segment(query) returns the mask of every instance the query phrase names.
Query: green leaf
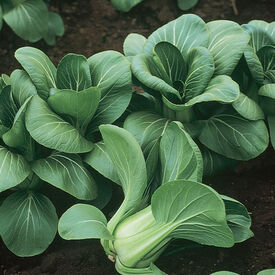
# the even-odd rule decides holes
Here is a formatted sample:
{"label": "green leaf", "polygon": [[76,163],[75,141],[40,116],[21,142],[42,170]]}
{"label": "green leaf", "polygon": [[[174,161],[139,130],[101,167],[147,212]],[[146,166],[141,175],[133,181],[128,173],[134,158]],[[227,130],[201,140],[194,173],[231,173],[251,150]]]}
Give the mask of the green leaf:
{"label": "green leaf", "polygon": [[89,67],[87,60],[84,56],[70,53],[63,57],[58,65],[57,70],[57,78],[56,82],[59,89],[68,89],[76,91],[81,91],[88,88],[92,85],[90,72]]}
{"label": "green leaf", "polygon": [[234,243],[232,232],[227,225],[226,221],[224,204],[218,193],[210,187],[196,182],[183,180],[177,180],[165,184],[158,188],[152,198],[152,212],[157,222],[160,226],[165,225],[165,227],[171,228],[170,231],[169,237],[174,238],[182,238],[200,243],[206,245],[212,245],[222,247],[231,247]]}
{"label": "green leaf", "polygon": [[270,137],[271,143],[274,149],[275,149],[275,116],[269,115],[271,116],[267,116],[267,119],[270,133]]}
{"label": "green leaf", "polygon": [[92,81],[93,85],[98,87],[101,91],[101,99],[96,113],[92,122],[89,127],[90,132],[97,130],[98,126],[105,123],[112,123],[123,114],[130,102],[132,94],[132,77],[129,63],[126,57],[119,53],[114,51],[106,51],[94,55],[88,59]]}
{"label": "green leaf", "polygon": [[249,120],[255,120],[264,119],[264,114],[262,110],[258,104],[254,100],[242,93],[241,92],[237,100],[234,101],[232,105],[235,110],[243,117]]}
{"label": "green leaf", "polygon": [[68,153],[82,153],[90,151],[93,147],[93,144],[82,136],[80,134],[72,125],[65,121],[51,110],[48,106],[47,103],[37,96],[33,96],[29,104],[28,108],[26,112],[26,127],[29,132],[33,138],[35,140],[40,144],[46,147]]}
{"label": "green leaf", "polygon": [[0,31],[2,29],[3,23],[3,11],[1,5],[0,6]]}
{"label": "green leaf", "polygon": [[15,33],[23,39],[32,42],[36,42],[42,38],[43,34],[47,32],[48,24],[48,10],[46,5],[43,0],[15,0],[11,1],[7,0],[3,0],[2,6],[3,8],[3,18]]}
{"label": "green leaf", "polygon": [[123,12],[127,12],[131,9],[138,4],[144,0],[111,0],[112,5],[118,10]]}
{"label": "green leaf", "polygon": [[275,103],[275,83],[273,84],[268,84],[264,85],[259,89],[258,93],[261,97],[260,98],[260,105],[264,112],[267,116],[271,115],[271,116],[275,115],[275,107],[274,109]]}
{"label": "green leaf", "polygon": [[209,274],[212,275],[238,275],[240,274],[232,272],[226,271],[219,271],[217,272]]}
{"label": "green leaf", "polygon": [[262,20],[253,20],[249,22],[249,25],[257,26],[257,27],[261,28],[267,32],[269,36],[273,39],[274,42],[275,40],[275,22],[268,23]]}
{"label": "green leaf", "polygon": [[125,129],[133,135],[141,147],[146,157],[157,139],[158,140],[162,136],[169,122],[167,119],[162,117],[157,114],[152,113],[148,112],[136,112],[129,115],[126,119],[123,126]]}
{"label": "green leaf", "polygon": [[92,151],[85,156],[84,161],[100,173],[100,174],[114,182],[120,185],[120,181],[117,174],[113,163],[111,159],[106,150],[106,147],[103,142],[99,142],[94,144],[94,147]]}
{"label": "green leaf", "polygon": [[48,22],[48,29],[46,33],[44,35],[43,33],[43,38],[47,44],[52,46],[53,45],[56,43],[56,36],[63,36],[65,30],[64,28],[64,24],[60,15],[54,12],[48,12],[49,19]]}
{"label": "green leaf", "polygon": [[235,115],[222,114],[214,116],[205,122],[205,125],[199,137],[200,142],[207,147],[217,153],[233,159],[242,160],[248,160],[254,158],[262,153],[267,148],[268,142],[268,133],[265,125],[262,120],[256,121],[250,121]]}
{"label": "green leaf", "polygon": [[266,77],[270,82],[271,83],[275,83],[275,46],[265,46],[258,51],[257,54],[261,63],[263,67],[265,79]]}
{"label": "green leaf", "polygon": [[11,152],[4,147],[0,146],[0,192],[2,192],[11,188],[17,185],[25,180],[30,173],[31,171],[29,165],[25,159],[21,155],[14,153]]}
{"label": "green leaf", "polygon": [[215,74],[218,75],[226,74],[227,75],[231,75],[243,54],[246,47],[250,38],[248,34],[246,34],[238,24],[234,22],[225,20],[218,20],[207,23],[207,28],[208,26],[210,36],[209,41],[208,48],[212,54],[214,58],[215,64]]}
{"label": "green leaf", "polygon": [[126,38],[123,45],[123,49],[124,55],[128,57],[130,56],[134,56],[138,54],[143,52],[143,48],[145,43],[147,39],[142,35],[134,33],[130,33]]}
{"label": "green leaf", "polygon": [[190,9],[194,7],[198,2],[198,0],[177,0],[178,6],[180,9],[185,11]]}
{"label": "green leaf", "polygon": [[40,178],[54,186],[74,196],[79,199],[86,200],[92,200],[96,198],[97,194],[97,189],[96,184],[89,172],[84,166],[80,156],[73,154],[67,154],[59,152],[54,152],[48,157],[44,159],[40,159],[35,161],[32,165],[32,169]]}
{"label": "green leaf", "polygon": [[0,208],[0,220],[1,236],[6,246],[16,255],[21,257],[25,257],[37,255],[43,252],[53,240],[56,234],[58,219],[55,208],[49,199],[40,193],[24,191],[17,191],[6,198]]}
{"label": "green leaf", "polygon": [[153,49],[158,42],[166,41],[172,44],[178,48],[182,54],[184,59],[187,60],[188,52],[193,48],[200,46],[207,47],[208,39],[209,35],[207,27],[205,23],[199,16],[191,14],[186,14],[176,19],[161,27],[154,32],[149,36],[147,41],[144,47],[144,52],[148,54],[148,55],[152,55]]}
{"label": "green leaf", "polygon": [[68,115],[73,118],[75,127],[80,130],[80,132],[84,134],[86,129],[88,125],[92,119],[97,109],[101,96],[101,92],[99,88],[95,87],[90,87],[80,92],[77,92],[73,90],[64,90],[52,89],[49,96],[48,101],[49,106],[57,113],[61,115]]}
{"label": "green leaf", "polygon": [[162,184],[174,180],[181,179],[186,180],[201,181],[203,172],[203,165],[201,153],[199,149],[195,143],[191,138],[185,131],[181,123],[179,122],[171,122],[165,130],[160,143],[160,156],[162,172]]}
{"label": "green leaf", "polygon": [[22,106],[27,99],[28,98],[32,96],[37,94],[37,93],[36,89],[29,76],[25,71],[16,69],[18,70],[13,71],[10,77],[11,81],[11,90],[14,98],[16,102],[19,106]]}
{"label": "green leaf", "polygon": [[222,103],[231,103],[235,101],[239,96],[239,85],[228,76],[224,75],[220,75],[211,79],[203,93],[191,99],[186,103],[183,105],[188,106],[192,106],[195,104],[203,102],[216,101]]}
{"label": "green leaf", "polygon": [[209,50],[203,47],[198,47],[191,50],[188,56],[187,62],[188,64],[188,74],[185,83],[185,91],[184,89],[185,102],[196,96],[202,93],[207,86],[215,70],[214,65],[214,60]]}
{"label": "green leaf", "polygon": [[227,222],[230,228],[233,233],[235,243],[243,242],[244,241],[254,236],[253,232],[250,230],[251,224],[251,219],[249,214],[245,206],[236,200],[226,196],[221,196],[225,204]]}
{"label": "green leaf", "polygon": [[119,221],[124,217],[135,211],[140,205],[145,190],[147,185],[147,181],[146,166],[142,151],[138,143],[132,135],[124,129],[111,125],[101,125],[99,128],[102,135],[105,146],[106,146],[107,152],[111,159],[115,168],[123,190],[125,198],[120,208],[112,218],[111,229],[111,234]]}
{"label": "green leaf", "polygon": [[15,56],[18,61],[23,67],[29,75],[37,89],[38,95],[44,99],[47,99],[49,92],[51,88],[56,88],[56,68],[47,56],[41,51],[35,48],[31,47],[22,47],[15,52]]}
{"label": "green leaf", "polygon": [[257,272],[257,275],[275,275],[275,269],[267,269],[262,271],[261,270],[258,274]]}
{"label": "green leaf", "polygon": [[58,231],[60,235],[63,239],[70,240],[83,239],[100,238],[108,240],[112,240],[113,238],[107,228],[107,221],[104,215],[100,210],[93,206],[84,204],[76,204],[67,210],[61,217],[59,221],[58,227]]}

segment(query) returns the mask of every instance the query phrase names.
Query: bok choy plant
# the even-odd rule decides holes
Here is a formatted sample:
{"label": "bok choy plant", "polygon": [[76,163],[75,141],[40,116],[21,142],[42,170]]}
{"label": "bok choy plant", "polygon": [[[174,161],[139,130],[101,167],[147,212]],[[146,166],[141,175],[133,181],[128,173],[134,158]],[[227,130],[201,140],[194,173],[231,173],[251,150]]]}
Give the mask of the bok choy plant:
{"label": "bok choy plant", "polygon": [[64,33],[64,26],[63,22],[61,18],[57,13],[49,11],[45,1],[41,0],[2,0],[0,4],[0,31],[4,20],[14,32],[21,38],[30,42],[36,42],[39,40],[44,39],[47,44],[51,45],[55,44],[56,36],[62,36]]}
{"label": "bok choy plant", "polygon": [[268,133],[263,119],[264,115],[258,104],[254,103],[231,77],[233,72],[248,46],[250,37],[237,23],[225,20],[212,21],[206,24],[201,18],[195,15],[187,14],[161,27],[150,35],[147,39],[139,34],[130,34],[126,39],[124,45],[124,53],[131,62],[136,85],[142,87],[144,92],[136,95],[137,100],[132,102],[143,102],[144,109],[132,105],[132,110],[139,110],[143,112],[133,112],[126,120],[124,127],[134,135],[143,149],[148,147],[163,134],[160,129],[167,119],[181,121],[188,132],[198,144],[203,154],[205,169],[205,174],[211,174],[216,170],[221,169],[237,160],[248,160],[254,158],[263,152],[268,144]]}
{"label": "bok choy plant", "polygon": [[128,105],[132,94],[130,64],[122,54],[112,51],[101,52],[92,56],[87,60],[84,56],[75,54],[68,54],[60,62],[56,68],[47,56],[39,50],[31,47],[25,47],[17,50],[15,56],[25,70],[15,70],[9,77],[5,75],[0,79],[0,190],[3,199],[0,209],[0,235],[7,247],[18,256],[30,256],[38,254],[45,250],[55,237],[58,219],[54,205],[46,196],[41,193],[49,184],[71,195],[79,200],[94,200],[97,196],[97,186],[93,175],[83,162],[81,153],[91,151],[94,146],[94,141],[97,141],[96,134],[98,127],[101,123],[112,123],[124,112]]}
{"label": "bok choy plant", "polygon": [[[127,12],[131,10],[132,8],[144,0],[111,0],[112,5],[118,10],[123,12]],[[198,0],[177,0],[178,7],[182,10],[188,10],[195,6],[198,2]]]}
{"label": "bok choy plant", "polygon": [[[263,111],[269,127],[271,142],[275,149],[275,72],[275,22],[269,23],[258,20],[254,20],[242,26],[245,31],[250,35],[250,41],[244,52],[244,57],[240,62],[234,73],[234,78],[238,81],[244,92],[250,99],[251,104],[259,104]],[[245,102],[244,102],[244,107],[249,105]]]}
{"label": "bok choy plant", "polygon": [[202,244],[224,247],[231,247],[236,242],[241,242],[249,238],[253,235],[250,229],[251,221],[246,208],[236,200],[220,195],[210,187],[201,183],[203,165],[200,151],[181,123],[173,121],[167,124],[159,141],[160,151],[162,185],[155,190],[152,186],[151,179],[157,168],[156,150],[145,157],[136,139],[126,130],[113,125],[101,125],[99,128],[104,141],[97,143],[92,151],[86,155],[85,161],[104,176],[113,180],[122,187],[124,194],[124,199],[118,210],[108,222],[102,212],[94,206],[86,204],[77,204],[68,209],[60,219],[58,227],[59,234],[65,239],[71,240],[75,239],[100,238],[103,248],[110,259],[114,261],[117,271],[121,274],[164,274],[153,263],[160,255],[173,239],[181,238]]}

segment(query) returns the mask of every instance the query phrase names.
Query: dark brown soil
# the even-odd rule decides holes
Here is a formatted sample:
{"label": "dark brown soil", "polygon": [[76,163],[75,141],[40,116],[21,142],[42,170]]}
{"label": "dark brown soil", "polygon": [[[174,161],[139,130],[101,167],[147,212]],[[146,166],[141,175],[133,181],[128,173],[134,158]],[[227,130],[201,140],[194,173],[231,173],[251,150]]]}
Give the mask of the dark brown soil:
{"label": "dark brown soil", "polygon": [[[253,230],[255,237],[230,249],[222,249],[210,247],[203,247],[186,250],[171,256],[162,256],[156,264],[170,275],[190,274],[195,275],[206,275],[219,270],[230,270],[244,275],[256,274],[259,270],[275,267],[275,153],[270,150],[259,158],[239,166],[234,172],[211,179],[209,183],[219,192],[233,197],[244,203],[251,212],[253,221]],[[48,47],[42,41],[33,45],[45,51],[56,65],[65,54],[70,52],[79,53],[88,57],[100,51],[111,49],[121,51],[124,39],[130,32],[136,32],[147,36],[155,29],[182,14],[178,9],[175,0],[146,0],[127,14],[120,13],[114,10],[107,0],[68,0],[61,4],[61,8],[53,1],[51,8],[59,12],[64,20],[66,28],[66,34],[58,40],[54,47]],[[41,255],[31,258],[24,259],[13,256],[0,242],[0,274],[11,275],[19,274],[23,275],[54,274],[58,275],[117,274],[112,263],[106,257],[98,241],[67,242],[57,238],[47,251]],[[221,19],[228,19],[243,23],[253,19],[262,19],[270,22],[275,20],[275,5],[274,0],[236,0],[238,15],[234,15],[231,0],[200,0],[199,4],[190,12],[200,15],[206,21]],[[10,73],[19,66],[13,56],[16,49],[22,46],[30,45],[14,35],[6,25],[0,33],[0,73]]]}

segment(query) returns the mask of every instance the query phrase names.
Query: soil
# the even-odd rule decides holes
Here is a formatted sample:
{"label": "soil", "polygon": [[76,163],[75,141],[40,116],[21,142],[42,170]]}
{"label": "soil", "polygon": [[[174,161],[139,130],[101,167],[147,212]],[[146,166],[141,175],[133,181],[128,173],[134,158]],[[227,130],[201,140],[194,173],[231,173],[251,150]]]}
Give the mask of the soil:
{"label": "soil", "polygon": [[[275,171],[274,167],[275,159],[275,152],[271,149],[257,159],[239,165],[233,172],[207,180],[219,192],[233,197],[244,203],[251,213],[253,222],[252,229],[255,236],[244,243],[235,245],[232,249],[225,249],[206,247],[193,248],[170,256],[163,256],[157,261],[157,265],[170,275],[190,274],[195,275],[209,275],[212,271],[227,270],[237,272],[243,275],[254,274],[263,269],[275,267]],[[50,8],[60,13],[65,23],[66,31],[65,35],[57,41],[55,47],[49,47],[43,41],[31,45],[42,49],[56,65],[64,55],[70,52],[79,53],[88,57],[100,51],[112,49],[121,52],[124,39],[130,33],[135,32],[147,36],[157,28],[182,14],[176,4],[176,0],[146,0],[126,14],[115,11],[108,0],[68,0],[57,2],[53,1]],[[42,255],[30,258],[19,258],[13,255],[0,242],[0,275],[34,275],[59,274],[57,275],[117,274],[112,263],[107,259],[97,240],[67,242],[57,237],[53,243]],[[200,16],[207,22],[211,20],[222,19],[234,20],[239,23],[246,23],[253,19],[260,19],[270,22],[275,20],[275,5],[274,0],[236,0],[238,15],[234,13],[232,2],[227,0],[200,0],[197,6],[190,11]],[[19,65],[13,56],[16,49],[30,44],[15,36],[5,24],[0,33],[0,73],[10,74]]]}

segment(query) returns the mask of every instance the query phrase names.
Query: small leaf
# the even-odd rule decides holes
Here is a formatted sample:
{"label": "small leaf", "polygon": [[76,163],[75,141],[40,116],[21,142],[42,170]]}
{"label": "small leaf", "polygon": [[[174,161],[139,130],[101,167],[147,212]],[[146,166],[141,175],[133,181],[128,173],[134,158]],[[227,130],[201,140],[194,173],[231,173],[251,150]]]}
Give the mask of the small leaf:
{"label": "small leaf", "polygon": [[43,252],[53,240],[56,234],[58,219],[55,208],[49,199],[40,193],[25,191],[17,191],[6,198],[0,208],[0,220],[1,236],[6,246],[16,255],[22,257],[27,257],[37,255]]}
{"label": "small leaf", "polygon": [[107,221],[104,215],[100,210],[95,207],[90,205],[80,204],[76,204],[67,210],[61,217],[59,221],[58,227],[58,231],[60,235],[63,239],[70,240],[98,238],[102,239],[111,240],[113,239],[112,235],[111,235],[106,226],[107,225]]}
{"label": "small leaf", "polygon": [[198,2],[198,0],[177,0],[178,6],[181,10],[185,11],[190,9],[195,6]]}
{"label": "small leaf", "polygon": [[144,0],[111,0],[112,5],[118,10],[123,12],[127,12],[131,9],[138,4]]}
{"label": "small leaf", "polygon": [[22,47],[15,52],[15,56],[18,61],[23,67],[29,75],[37,89],[38,95],[44,99],[47,99],[49,92],[51,88],[56,88],[56,68],[47,56],[41,51],[35,48],[31,47]]}
{"label": "small leaf", "polygon": [[93,144],[82,136],[80,134],[72,125],[65,121],[51,110],[48,106],[47,103],[37,96],[34,96],[31,100],[28,107],[26,114],[26,127],[29,132],[35,141],[46,147],[68,153],[82,153],[90,151],[93,147]]}
{"label": "small leaf", "polygon": [[267,269],[262,271],[261,270],[258,274],[257,272],[257,275],[275,275],[275,269]]}
{"label": "small leaf", "polygon": [[265,79],[266,78],[268,79],[270,83],[275,83],[275,46],[265,46],[258,51],[257,54],[261,63],[263,67]]}
{"label": "small leaf", "polygon": [[261,97],[260,98],[260,105],[264,112],[267,116],[271,115],[271,116],[275,115],[275,107],[274,109],[275,103],[275,83],[273,84],[268,84],[264,85],[259,89],[258,93]]}
{"label": "small leaf", "polygon": [[87,60],[84,56],[70,53],[63,57],[58,65],[57,70],[57,87],[60,89],[67,89],[77,91],[81,91],[88,88],[92,85],[90,72],[89,67]]}
{"label": "small leaf", "polygon": [[124,55],[128,57],[130,56],[134,56],[143,52],[143,48],[145,43],[147,39],[142,35],[134,33],[130,33],[126,38],[123,45],[123,49]]}
{"label": "small leaf", "polygon": [[97,193],[97,189],[96,184],[94,180],[88,171],[84,166],[81,159],[78,155],[74,154],[67,154],[59,152],[54,152],[48,157],[44,159],[40,159],[35,161],[32,165],[32,169],[40,178],[58,188],[74,196],[79,199],[86,200],[92,200],[96,198]]}
{"label": "small leaf", "polygon": [[21,155],[14,153],[11,152],[4,147],[0,146],[0,192],[10,189],[10,188],[15,186],[24,181],[30,173],[31,171],[29,165],[25,159]]}

